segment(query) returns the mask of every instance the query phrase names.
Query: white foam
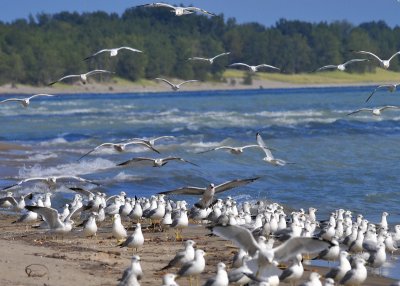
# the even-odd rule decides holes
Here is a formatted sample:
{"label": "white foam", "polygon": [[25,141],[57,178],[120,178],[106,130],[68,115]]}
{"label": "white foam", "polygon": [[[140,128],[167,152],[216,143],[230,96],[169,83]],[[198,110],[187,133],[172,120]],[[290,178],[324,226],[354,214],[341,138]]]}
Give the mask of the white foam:
{"label": "white foam", "polygon": [[61,144],[65,144],[69,142],[64,138],[62,137],[57,137],[59,138],[52,139],[48,141],[41,142],[39,145],[42,146],[52,146]]}

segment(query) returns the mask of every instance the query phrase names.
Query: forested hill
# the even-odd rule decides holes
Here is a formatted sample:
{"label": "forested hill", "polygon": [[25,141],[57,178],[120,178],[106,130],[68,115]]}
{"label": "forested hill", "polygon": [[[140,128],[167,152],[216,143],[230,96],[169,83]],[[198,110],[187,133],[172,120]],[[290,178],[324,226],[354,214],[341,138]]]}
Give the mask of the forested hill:
{"label": "forested hill", "polygon": [[[195,14],[177,17],[164,8],[130,8],[121,15],[100,12],[79,14],[64,12],[52,15],[42,14],[27,20],[18,20],[11,23],[0,23],[0,84],[12,82],[38,85],[47,83],[62,75],[81,73],[97,67],[115,71],[118,76],[132,80],[165,76],[187,79],[219,79],[227,64],[235,62],[245,62],[251,64],[267,63],[281,68],[284,73],[308,72],[326,64],[339,64],[349,59],[362,56],[350,52],[350,50],[363,50],[375,52],[383,58],[388,58],[395,52],[400,50],[400,27],[390,28],[383,22],[372,22],[354,26],[346,22],[324,23],[314,23],[280,20],[272,27],[267,28],[257,23],[237,24],[234,19],[225,20],[222,15],[217,17],[208,17]],[[111,48],[121,46],[129,46],[144,51],[144,54],[123,52],[117,57],[110,58],[108,54],[102,54],[88,61],[82,61],[85,57],[103,48]],[[224,51],[231,51],[230,57],[221,57],[211,66],[205,63],[187,61],[188,57],[197,56],[211,57]],[[375,68],[376,62],[372,61],[367,64],[354,64],[350,70],[360,72]],[[390,70],[400,70],[399,56],[391,62]]]}

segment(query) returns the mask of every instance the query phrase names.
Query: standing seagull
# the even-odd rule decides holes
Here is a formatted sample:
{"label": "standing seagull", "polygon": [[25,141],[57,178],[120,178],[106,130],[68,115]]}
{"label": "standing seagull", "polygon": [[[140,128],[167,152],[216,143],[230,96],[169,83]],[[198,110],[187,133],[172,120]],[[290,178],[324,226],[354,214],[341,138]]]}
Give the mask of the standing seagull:
{"label": "standing seagull", "polygon": [[142,53],[142,51],[140,50],[129,47],[125,47],[126,46],[122,47],[109,49],[103,49],[85,58],[84,60],[87,60],[93,57],[94,57],[99,54],[105,52],[109,52],[111,57],[113,57],[117,56],[118,52],[123,49],[128,50],[134,52]]}
{"label": "standing seagull", "polygon": [[211,58],[195,57],[191,57],[187,59],[190,60],[205,61],[208,62],[209,64],[213,64],[214,60],[222,56],[228,55],[231,53],[229,52],[226,52],[219,54]]}
{"label": "standing seagull", "polygon": [[190,80],[182,82],[178,84],[174,84],[167,80],[162,78],[155,78],[156,80],[160,80],[165,82],[166,83],[171,86],[172,90],[176,91],[179,90],[180,86],[191,82],[198,82],[198,80]]}
{"label": "standing seagull", "polygon": [[229,67],[242,66],[243,66],[249,69],[250,71],[255,72],[259,71],[260,68],[268,68],[273,69],[279,71],[280,71],[280,69],[274,66],[269,65],[265,64],[261,64],[259,65],[253,66],[243,63],[232,63],[234,64],[230,64]]}
{"label": "standing seagull", "polygon": [[123,247],[134,248],[137,253],[139,247],[141,247],[144,243],[144,237],[141,228],[141,224],[139,223],[137,223],[134,232],[121,244],[120,245],[121,249]]}
{"label": "standing seagull", "polygon": [[138,141],[130,141],[122,143],[110,143],[106,142],[99,145],[94,148],[80,157],[78,160],[78,161],[95,151],[96,151],[101,148],[106,147],[113,147],[115,151],[121,152],[125,151],[127,145],[128,146],[134,144],[143,146],[157,153],[161,153],[160,152],[150,145],[142,141],[136,140]]}
{"label": "standing seagull", "polygon": [[372,52],[364,51],[353,51],[356,53],[367,55],[369,55],[373,57],[378,60],[381,67],[385,69],[388,69],[390,65],[390,61],[396,56],[400,54],[400,51],[399,51],[394,54],[387,60],[383,60],[373,53]]}
{"label": "standing seagull", "polygon": [[400,109],[400,107],[396,106],[382,106],[384,107],[370,108],[362,108],[352,112],[346,115],[350,115],[365,111],[372,112],[372,114],[376,116],[380,116],[382,111],[386,109]]}
{"label": "standing seagull", "polygon": [[367,103],[369,100],[375,93],[377,91],[380,89],[386,89],[390,92],[392,92],[396,91],[398,85],[400,85],[400,83],[396,84],[389,84],[381,85],[375,88],[366,100]]}
{"label": "standing seagull", "polygon": [[75,75],[68,75],[61,78],[47,85],[50,86],[65,79],[72,78],[80,78],[81,82],[84,84],[88,83],[87,82],[87,77],[93,75],[103,73],[114,73],[106,70],[93,70],[86,73]]}
{"label": "standing seagull", "polygon": [[228,275],[226,271],[226,266],[223,262],[219,262],[217,265],[217,272],[216,276],[208,279],[204,285],[205,286],[228,286],[229,282]]}
{"label": "standing seagull", "polygon": [[151,166],[156,167],[161,167],[167,164],[168,162],[173,161],[179,161],[193,165],[198,167],[198,165],[196,164],[179,157],[172,157],[162,158],[152,159],[154,158],[136,157],[138,158],[133,158],[127,161],[117,164],[117,166],[127,166],[134,165],[141,162],[146,163],[146,162],[151,164]]}
{"label": "standing seagull", "polygon": [[169,262],[167,266],[164,267],[160,270],[165,270],[172,267],[181,266],[186,263],[193,260],[194,259],[195,251],[193,247],[196,243],[192,240],[189,240],[185,241],[185,249],[181,250],[178,251],[173,259]]}
{"label": "standing seagull", "polygon": [[1,101],[0,100],[0,105],[1,103],[12,102],[18,102],[25,108],[29,106],[31,98],[32,99],[41,96],[51,97],[55,95],[47,94],[36,94],[26,98],[11,98]]}
{"label": "standing seagull", "polygon": [[198,195],[202,196],[201,200],[195,204],[196,207],[203,209],[209,207],[214,201],[214,196],[216,193],[220,193],[225,191],[251,183],[260,178],[259,176],[254,178],[244,179],[238,179],[226,182],[216,186],[212,183],[207,187],[199,188],[201,187],[194,187],[188,186],[173,190],[159,193],[162,194],[181,194]]}
{"label": "standing seagull", "polygon": [[214,14],[203,9],[196,7],[191,6],[189,7],[182,7],[174,6],[164,3],[160,3],[159,2],[155,3],[147,4],[143,5],[139,5],[139,7],[163,7],[170,8],[170,11],[174,13],[175,13],[176,16],[179,16],[191,14],[195,12],[199,12],[204,14],[212,16],[216,16],[216,14]]}
{"label": "standing seagull", "polygon": [[294,164],[284,161],[285,160],[275,158],[270,150],[266,145],[261,136],[258,132],[256,135],[257,142],[260,147],[264,150],[266,157],[263,158],[263,160],[275,166],[283,166],[287,164]]}
{"label": "standing seagull", "polygon": [[367,59],[352,59],[342,64],[336,65],[327,65],[319,68],[315,71],[320,71],[328,69],[336,69],[340,71],[344,71],[345,70],[347,65],[352,63],[359,62],[370,61]]}

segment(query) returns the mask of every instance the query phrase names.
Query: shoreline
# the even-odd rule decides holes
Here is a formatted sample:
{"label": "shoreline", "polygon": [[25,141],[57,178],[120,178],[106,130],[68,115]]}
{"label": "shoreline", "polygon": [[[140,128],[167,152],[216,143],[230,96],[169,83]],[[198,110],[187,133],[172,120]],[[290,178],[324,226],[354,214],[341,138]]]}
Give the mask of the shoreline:
{"label": "shoreline", "polygon": [[[91,239],[82,237],[76,228],[62,239],[54,239],[42,231],[22,224],[11,224],[18,216],[0,213],[0,224],[3,231],[0,235],[0,285],[64,285],[68,286],[72,283],[91,285],[116,285],[123,272],[128,265],[133,252],[129,249],[118,247],[115,239],[111,238],[111,223],[110,218],[102,223],[96,238]],[[150,229],[146,229],[146,223],[142,224],[145,242],[138,254],[141,258],[141,264],[144,274],[141,285],[161,285],[161,277],[167,272],[159,270],[169,262],[174,256],[176,251],[183,248],[183,243],[175,240],[173,230],[162,232],[154,232]],[[234,252],[238,249],[227,241],[215,236],[206,236],[210,232],[203,225],[191,224],[183,232],[184,239],[191,239],[195,241],[198,248],[206,251],[206,269],[201,275],[200,286],[209,278],[215,275],[217,262],[223,261],[231,270],[230,265]],[[362,285],[388,285],[396,280],[375,275],[369,273],[368,280]],[[306,279],[312,271],[317,271],[322,275],[329,271],[327,267],[309,265],[304,264],[305,272],[302,281]],[[27,275],[26,268],[32,264],[37,264],[35,270],[36,277]],[[181,285],[189,285],[188,279],[183,277],[176,281]],[[130,226],[128,233],[132,233],[132,222],[122,222],[126,227]],[[176,273],[179,269],[171,268],[168,273]]]}

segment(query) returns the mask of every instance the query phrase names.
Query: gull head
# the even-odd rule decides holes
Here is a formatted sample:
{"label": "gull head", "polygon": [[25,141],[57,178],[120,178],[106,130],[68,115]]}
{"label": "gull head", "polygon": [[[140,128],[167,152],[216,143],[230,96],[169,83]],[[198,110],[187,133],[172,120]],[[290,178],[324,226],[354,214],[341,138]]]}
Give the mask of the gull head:
{"label": "gull head", "polygon": [[225,270],[226,269],[226,265],[222,262],[219,262],[217,266],[217,269],[220,270]]}

